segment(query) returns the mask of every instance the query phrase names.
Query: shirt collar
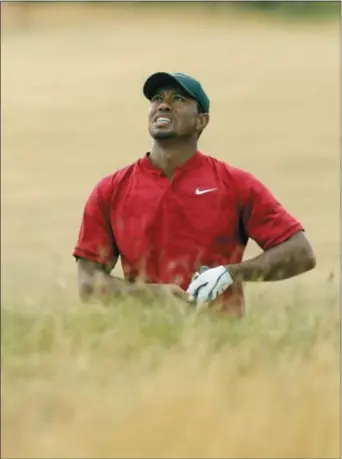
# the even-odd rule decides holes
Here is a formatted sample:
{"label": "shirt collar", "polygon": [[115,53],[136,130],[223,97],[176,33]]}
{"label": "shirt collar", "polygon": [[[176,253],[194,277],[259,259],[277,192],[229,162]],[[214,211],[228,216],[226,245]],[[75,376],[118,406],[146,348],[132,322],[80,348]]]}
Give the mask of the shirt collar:
{"label": "shirt collar", "polygon": [[[195,154],[182,165],[176,167],[176,171],[189,171],[198,167],[201,163],[204,155],[200,152],[198,150]],[[163,175],[163,171],[155,166],[151,161],[149,157],[150,153],[151,152],[147,152],[139,161],[141,167],[145,170],[158,175]]]}

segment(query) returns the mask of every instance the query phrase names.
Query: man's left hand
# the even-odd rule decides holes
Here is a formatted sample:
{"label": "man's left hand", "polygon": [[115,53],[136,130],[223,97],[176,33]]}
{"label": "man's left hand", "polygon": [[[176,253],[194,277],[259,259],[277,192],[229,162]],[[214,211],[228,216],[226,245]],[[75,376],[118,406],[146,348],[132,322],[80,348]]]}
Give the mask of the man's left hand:
{"label": "man's left hand", "polygon": [[208,303],[214,300],[228,288],[232,285],[233,281],[226,267],[222,265],[214,268],[208,269],[200,274],[196,274],[190,284],[187,290],[192,300],[198,304]]}

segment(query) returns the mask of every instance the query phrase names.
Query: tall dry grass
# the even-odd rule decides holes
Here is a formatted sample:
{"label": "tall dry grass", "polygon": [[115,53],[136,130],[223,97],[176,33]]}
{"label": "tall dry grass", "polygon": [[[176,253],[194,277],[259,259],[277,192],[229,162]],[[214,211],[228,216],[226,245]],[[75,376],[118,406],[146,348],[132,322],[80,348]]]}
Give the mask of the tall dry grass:
{"label": "tall dry grass", "polygon": [[184,315],[170,305],[122,303],[107,309],[95,304],[91,307],[68,303],[60,292],[59,298],[27,310],[20,306],[5,305],[2,315],[2,457],[8,458],[149,457],[299,458],[340,457],[340,373],[340,329],[337,285],[320,286],[320,294],[300,290],[278,299],[267,294],[251,299],[252,308],[242,320],[233,320],[204,313],[196,316],[191,310]]}

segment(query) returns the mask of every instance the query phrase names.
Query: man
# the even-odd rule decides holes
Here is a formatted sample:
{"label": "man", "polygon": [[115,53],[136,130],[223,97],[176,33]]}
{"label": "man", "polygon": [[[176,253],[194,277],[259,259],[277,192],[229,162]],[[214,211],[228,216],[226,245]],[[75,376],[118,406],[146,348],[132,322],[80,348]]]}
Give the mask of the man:
{"label": "man", "polygon": [[[79,291],[82,299],[86,300],[95,295],[100,295],[103,301],[122,295],[148,292],[154,295],[169,295],[201,304],[217,305],[218,309],[240,315],[244,312],[243,282],[256,281],[275,281],[296,276],[315,267],[315,257],[300,222],[288,213],[265,186],[251,174],[197,151],[198,138],[209,123],[209,99],[202,86],[196,79],[184,74],[159,72],[150,76],[144,84],[143,91],[150,104],[148,119],[148,130],[153,140],[151,151],[133,163],[105,177],[95,186],[86,203],[78,240],[73,252],[78,262]],[[262,254],[248,261],[241,261],[249,238],[253,239],[263,250]],[[120,256],[125,280],[109,275]]]}

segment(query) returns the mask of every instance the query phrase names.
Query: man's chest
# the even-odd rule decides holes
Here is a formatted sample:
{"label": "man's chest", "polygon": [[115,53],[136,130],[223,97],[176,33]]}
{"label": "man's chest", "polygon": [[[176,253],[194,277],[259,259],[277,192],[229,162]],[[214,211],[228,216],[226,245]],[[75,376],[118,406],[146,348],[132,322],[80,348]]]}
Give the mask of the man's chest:
{"label": "man's chest", "polygon": [[173,247],[185,251],[194,246],[230,245],[238,241],[239,211],[233,191],[225,186],[214,175],[208,174],[206,178],[193,176],[186,179],[169,181],[167,178],[155,180],[135,180],[126,186],[112,203],[110,214],[111,224],[116,241],[121,252],[131,252],[134,246],[134,253],[140,253],[145,246],[161,248]]}

